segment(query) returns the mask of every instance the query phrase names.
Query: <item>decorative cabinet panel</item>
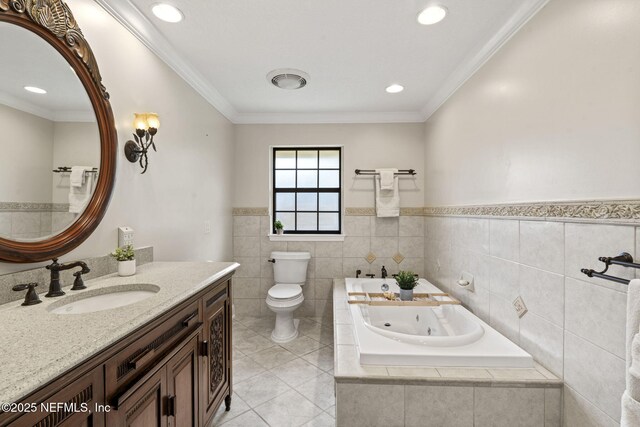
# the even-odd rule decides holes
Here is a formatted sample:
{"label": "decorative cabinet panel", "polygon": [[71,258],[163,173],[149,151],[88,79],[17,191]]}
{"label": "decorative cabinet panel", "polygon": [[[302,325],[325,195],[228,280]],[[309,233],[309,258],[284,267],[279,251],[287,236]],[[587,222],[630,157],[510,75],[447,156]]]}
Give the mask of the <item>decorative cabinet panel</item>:
{"label": "decorative cabinet panel", "polygon": [[188,427],[208,425],[220,405],[225,402],[228,410],[231,402],[231,275],[228,275],[154,320],[142,326],[133,333],[45,386],[20,402],[38,405],[48,402],[67,403],[67,405],[47,411],[21,414],[0,413],[0,426],[68,427],[72,426],[101,427]]}
{"label": "decorative cabinet panel", "polygon": [[204,339],[202,346],[203,357],[202,362],[203,371],[201,389],[202,393],[201,400],[203,408],[204,419],[210,419],[224,400],[228,409],[230,407],[231,399],[231,321],[231,309],[230,284],[226,283],[217,287],[204,298]]}

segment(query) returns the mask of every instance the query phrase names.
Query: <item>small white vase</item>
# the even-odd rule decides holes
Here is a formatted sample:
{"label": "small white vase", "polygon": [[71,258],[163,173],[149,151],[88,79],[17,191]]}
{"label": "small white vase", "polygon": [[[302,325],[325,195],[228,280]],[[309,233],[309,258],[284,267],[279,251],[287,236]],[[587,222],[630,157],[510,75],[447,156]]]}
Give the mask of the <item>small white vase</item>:
{"label": "small white vase", "polygon": [[119,261],[118,264],[118,275],[123,277],[130,276],[134,275],[136,272],[136,261],[134,260],[131,260],[127,261]]}

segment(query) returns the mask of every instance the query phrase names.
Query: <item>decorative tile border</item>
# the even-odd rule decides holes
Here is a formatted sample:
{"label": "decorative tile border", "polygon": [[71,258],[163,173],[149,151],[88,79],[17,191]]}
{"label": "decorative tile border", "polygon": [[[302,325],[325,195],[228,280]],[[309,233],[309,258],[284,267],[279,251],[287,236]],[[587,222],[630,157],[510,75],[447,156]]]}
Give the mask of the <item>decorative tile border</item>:
{"label": "decorative tile border", "polygon": [[[506,204],[430,207],[408,207],[400,209],[400,216],[474,216],[524,218],[530,218],[584,221],[640,222],[640,200],[602,200],[559,202],[543,202]],[[264,216],[269,215],[268,208],[233,208],[233,216]],[[347,207],[345,211],[345,216],[375,216],[375,207]]]}
{"label": "decorative tile border", "polygon": [[49,203],[27,202],[0,202],[0,212],[67,212],[69,208],[69,203]]}
{"label": "decorative tile border", "polygon": [[591,221],[596,220],[605,220],[617,222],[625,221],[640,222],[640,200],[622,200],[618,201],[586,201],[564,202],[544,202],[520,204],[503,204],[449,207],[424,207],[424,214],[428,216],[476,216],[537,218],[579,220]]}
{"label": "decorative tile border", "polygon": [[269,215],[269,211],[268,208],[233,208],[232,213],[233,216],[265,216]]}

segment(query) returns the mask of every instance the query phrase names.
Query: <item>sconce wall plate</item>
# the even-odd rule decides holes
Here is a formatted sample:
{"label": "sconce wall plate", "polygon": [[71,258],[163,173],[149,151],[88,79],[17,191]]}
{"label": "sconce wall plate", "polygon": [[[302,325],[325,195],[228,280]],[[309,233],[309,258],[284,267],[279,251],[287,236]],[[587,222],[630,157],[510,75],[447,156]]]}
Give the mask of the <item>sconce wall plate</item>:
{"label": "sconce wall plate", "polygon": [[140,152],[140,147],[134,141],[130,140],[128,141],[127,141],[124,147],[125,155],[127,159],[128,160],[133,163],[137,162],[139,159],[140,155],[139,150]]}

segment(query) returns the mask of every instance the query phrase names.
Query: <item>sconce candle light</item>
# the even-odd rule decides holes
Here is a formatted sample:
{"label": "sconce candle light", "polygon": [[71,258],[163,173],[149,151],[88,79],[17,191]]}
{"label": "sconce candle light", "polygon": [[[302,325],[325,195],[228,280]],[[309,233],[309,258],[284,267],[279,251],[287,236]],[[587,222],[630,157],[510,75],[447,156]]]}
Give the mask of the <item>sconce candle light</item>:
{"label": "sconce candle light", "polygon": [[127,141],[124,148],[126,157],[131,163],[139,162],[143,169],[142,174],[147,171],[148,163],[148,158],[147,154],[150,147],[157,152],[154,139],[160,124],[158,115],[155,113],[135,113],[134,123],[135,131],[133,135],[135,141],[131,140]]}

